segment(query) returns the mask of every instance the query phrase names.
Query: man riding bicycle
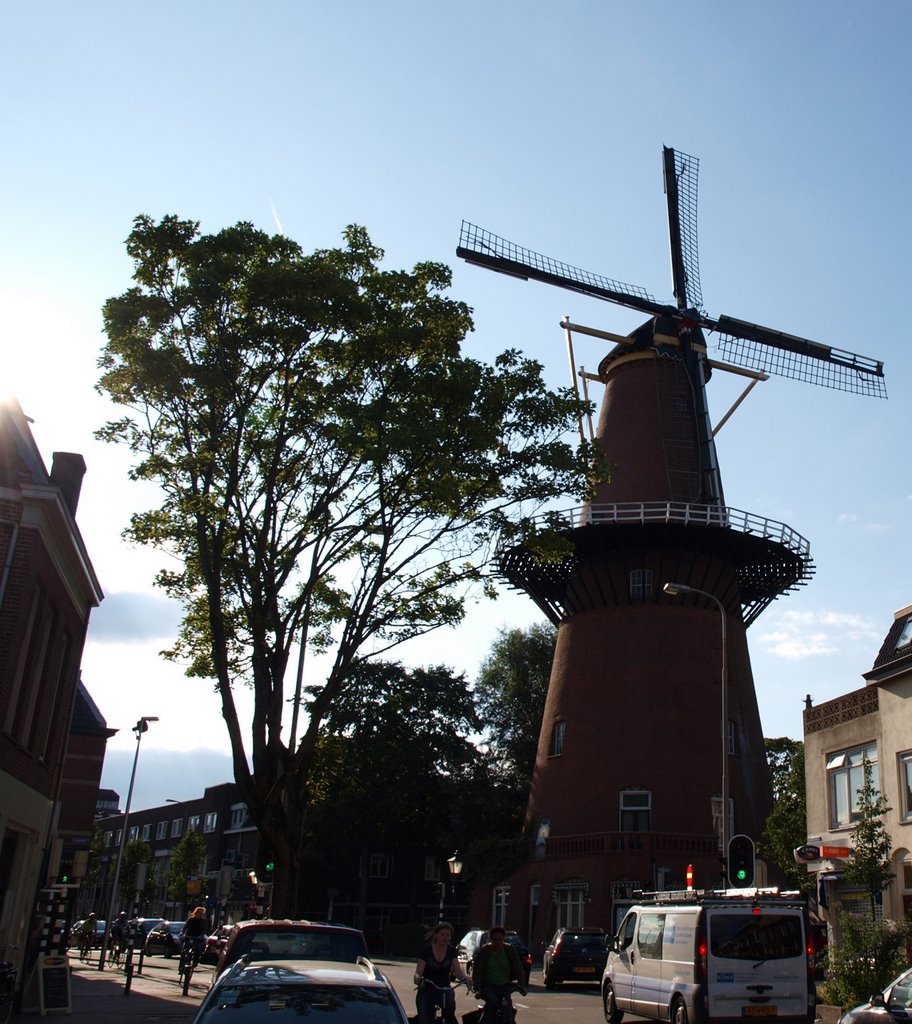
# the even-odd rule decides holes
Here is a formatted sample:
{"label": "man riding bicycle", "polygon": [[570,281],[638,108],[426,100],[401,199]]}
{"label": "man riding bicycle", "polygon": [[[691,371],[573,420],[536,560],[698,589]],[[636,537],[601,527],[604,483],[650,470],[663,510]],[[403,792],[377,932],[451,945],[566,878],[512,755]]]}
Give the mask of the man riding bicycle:
{"label": "man riding bicycle", "polygon": [[517,987],[522,995],[526,995],[525,974],[516,949],[505,941],[505,928],[496,924],[490,929],[488,942],[476,953],[472,968],[472,988],[476,996],[484,1000],[483,1022],[493,1021],[502,1005],[507,1007],[505,1018],[509,1023],[513,1016],[511,993]]}

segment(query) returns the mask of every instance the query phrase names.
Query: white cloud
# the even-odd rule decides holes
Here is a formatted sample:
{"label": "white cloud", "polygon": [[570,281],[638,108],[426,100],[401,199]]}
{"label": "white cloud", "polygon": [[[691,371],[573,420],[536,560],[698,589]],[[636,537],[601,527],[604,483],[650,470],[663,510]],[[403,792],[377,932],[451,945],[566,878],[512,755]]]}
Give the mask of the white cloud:
{"label": "white cloud", "polygon": [[868,648],[882,640],[882,630],[860,615],[833,611],[784,611],[769,623],[771,628],[759,633],[759,643],[765,653],[791,661],[824,655],[837,654],[861,644]]}

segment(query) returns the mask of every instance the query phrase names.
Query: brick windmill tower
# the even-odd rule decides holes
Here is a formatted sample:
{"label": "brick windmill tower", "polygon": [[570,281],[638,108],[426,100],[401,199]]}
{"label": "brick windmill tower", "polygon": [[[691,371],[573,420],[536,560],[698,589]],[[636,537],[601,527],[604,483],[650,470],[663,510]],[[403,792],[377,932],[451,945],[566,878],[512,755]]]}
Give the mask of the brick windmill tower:
{"label": "brick windmill tower", "polygon": [[[513,586],[523,589],[559,629],[527,814],[535,839],[531,860],[490,893],[492,915],[537,944],[559,926],[599,925],[612,931],[636,889],[682,888],[690,864],[697,888],[720,885],[727,839],[740,832],[758,839],[772,803],[745,630],[774,598],[806,582],[813,570],[808,543],[788,526],[726,506],[705,389],[713,372],[729,371],[764,380],[769,372],[855,393],[885,397],[882,363],[726,316],[713,318],[702,311],[696,238],[697,160],[668,148],[663,153],[675,302],[660,303],[644,291],[555,261],[464,222],[457,254],[469,262],[520,278],[537,280],[640,310],[651,318],[626,338],[564,322],[565,330],[587,333],[613,343],[592,379],[605,386],[595,438],[610,464],[610,480],[600,485],[590,504],[568,516],[566,530],[573,554],[560,564],[541,564],[522,545],[500,551],[498,570]],[[718,334],[719,361],[707,357],[706,334]]]}

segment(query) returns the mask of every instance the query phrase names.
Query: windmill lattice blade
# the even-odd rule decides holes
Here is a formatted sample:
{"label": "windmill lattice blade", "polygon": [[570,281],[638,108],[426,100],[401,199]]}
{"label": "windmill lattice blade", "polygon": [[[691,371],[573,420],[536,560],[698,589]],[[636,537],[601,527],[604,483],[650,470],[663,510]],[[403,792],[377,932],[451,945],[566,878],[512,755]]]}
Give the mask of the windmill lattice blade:
{"label": "windmill lattice blade", "polygon": [[766,371],[772,374],[850,393],[883,398],[887,398],[882,364],[854,354],[810,343],[807,351],[798,351],[797,346],[791,347],[725,333],[719,333],[719,348],[726,359],[740,366]]}
{"label": "windmill lattice blade", "polygon": [[[682,308],[702,309],[703,303],[699,269],[697,211],[699,163],[698,158],[666,147],[664,153],[666,160],[666,191],[669,201],[669,227],[672,251],[672,264],[676,298]],[[685,279],[681,283],[679,265]],[[669,166],[669,157],[673,157],[673,166]]]}
{"label": "windmill lattice blade", "polygon": [[456,255],[466,260],[509,275],[534,279],[634,308],[655,315],[665,315],[676,312],[674,307],[656,301],[653,296],[640,287],[613,280],[552,259],[534,251],[524,248],[473,224],[463,220]]}

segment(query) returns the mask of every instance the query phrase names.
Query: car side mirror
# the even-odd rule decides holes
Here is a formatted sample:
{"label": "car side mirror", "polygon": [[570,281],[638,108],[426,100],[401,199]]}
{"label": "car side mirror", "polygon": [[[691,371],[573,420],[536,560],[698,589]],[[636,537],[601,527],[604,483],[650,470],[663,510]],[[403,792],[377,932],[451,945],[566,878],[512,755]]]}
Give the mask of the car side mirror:
{"label": "car side mirror", "polygon": [[882,992],[878,992],[871,995],[869,1001],[872,1007],[885,1007],[885,1002],[884,997]]}

